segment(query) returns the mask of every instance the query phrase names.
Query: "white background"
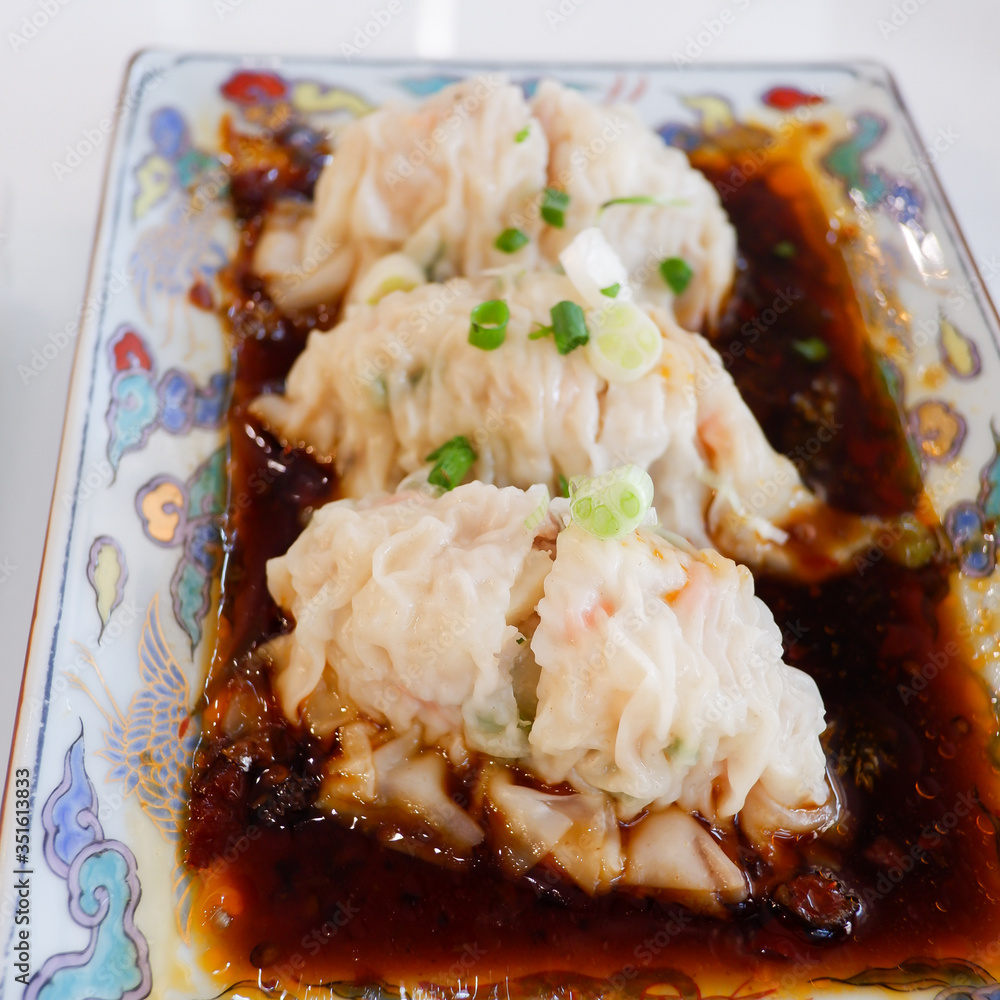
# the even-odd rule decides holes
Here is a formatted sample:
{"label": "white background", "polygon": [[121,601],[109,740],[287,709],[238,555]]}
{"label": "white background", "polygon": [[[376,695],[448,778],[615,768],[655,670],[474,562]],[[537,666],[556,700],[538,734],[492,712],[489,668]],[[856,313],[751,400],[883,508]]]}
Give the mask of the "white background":
{"label": "white background", "polygon": [[[128,57],[141,47],[260,53],[340,55],[373,10],[387,7],[386,0],[17,0],[2,0],[0,7],[0,371],[0,721],[0,764],[5,769],[43,548],[73,353],[64,349],[37,378],[24,385],[16,372],[53,333],[79,317],[107,155],[105,143],[70,174],[58,180],[51,164],[112,111]],[[1000,58],[1000,5],[991,0],[495,0],[392,0],[403,9],[365,51],[372,58],[411,56],[546,60],[667,61],[727,8],[735,14],[699,58],[699,62],[876,59],[893,71],[925,142],[944,130],[952,141],[935,164],[977,261],[1000,257],[1000,205],[994,184],[1000,153]],[[57,13],[24,45],[11,38],[44,3]],[[993,266],[992,293],[1000,292],[1000,276]]]}

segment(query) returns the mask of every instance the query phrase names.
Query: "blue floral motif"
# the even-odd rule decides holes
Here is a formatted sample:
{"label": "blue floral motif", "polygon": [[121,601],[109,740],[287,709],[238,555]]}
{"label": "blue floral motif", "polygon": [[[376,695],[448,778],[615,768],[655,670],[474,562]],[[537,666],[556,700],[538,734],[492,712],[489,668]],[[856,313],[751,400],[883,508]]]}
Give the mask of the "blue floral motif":
{"label": "blue floral motif", "polygon": [[984,577],[991,574],[996,564],[996,543],[993,533],[989,531],[979,508],[971,501],[960,501],[951,507],[945,517],[945,529],[951,540],[963,572],[971,577]]}
{"label": "blue floral motif", "polygon": [[175,368],[169,369],[158,380],[153,353],[144,339],[131,327],[123,325],[114,334],[108,348],[109,363],[113,374],[107,420],[110,434],[106,453],[115,472],[126,452],[142,449],[151,434],[159,427],[174,435],[186,434],[194,427],[219,427],[224,420],[228,398],[229,377],[225,372],[213,373],[203,388],[198,386],[190,374]]}
{"label": "blue floral motif", "polygon": [[133,919],[141,893],[135,857],[125,844],[105,837],[97,813],[97,795],[86,771],[83,729],[65,755],[63,780],[50,794],[43,808],[44,856],[52,871],[67,882],[70,916],[77,925],[90,930],[90,942],[80,951],[53,954],[30,980],[24,1000],[141,1000],[149,995],[152,985],[148,943]]}

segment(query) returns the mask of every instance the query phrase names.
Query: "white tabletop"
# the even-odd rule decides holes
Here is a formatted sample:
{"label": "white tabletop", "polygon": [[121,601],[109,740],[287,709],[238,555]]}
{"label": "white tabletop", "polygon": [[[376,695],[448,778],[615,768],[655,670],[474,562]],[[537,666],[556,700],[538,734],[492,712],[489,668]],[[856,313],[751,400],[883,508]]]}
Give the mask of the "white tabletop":
{"label": "white tabletop", "polygon": [[[60,180],[51,167],[84,129],[93,129],[114,105],[128,57],[138,49],[151,46],[194,50],[339,55],[374,11],[390,7],[387,0],[47,0],[5,0],[0,13],[0,288],[0,569],[0,629],[6,653],[0,661],[0,765],[6,766],[54,479],[73,351],[66,349],[26,386],[16,371],[57,330],[79,317],[107,153],[101,147]],[[991,184],[1000,156],[998,119],[1000,4],[987,0],[584,0],[391,0],[395,13],[364,53],[373,58],[416,56],[511,59],[671,62],[706,25],[722,28],[698,58],[707,61],[826,61],[867,57],[891,68],[925,140],[945,129],[953,139],[935,164],[975,257],[980,264],[1000,256],[1000,203]],[[1000,266],[987,267],[994,297],[1000,292]],[[31,20],[42,25],[32,35]]]}

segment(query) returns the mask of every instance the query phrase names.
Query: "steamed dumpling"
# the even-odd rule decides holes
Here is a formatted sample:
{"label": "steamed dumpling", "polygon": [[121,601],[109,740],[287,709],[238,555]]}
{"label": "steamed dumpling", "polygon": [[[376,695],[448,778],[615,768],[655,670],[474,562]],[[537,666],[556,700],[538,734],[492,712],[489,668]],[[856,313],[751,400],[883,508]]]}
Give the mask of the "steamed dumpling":
{"label": "steamed dumpling", "polygon": [[647,527],[615,540],[599,540],[574,523],[559,530],[568,513],[566,500],[549,501],[542,487],[523,491],[472,482],[436,499],[409,491],[364,504],[338,500],[320,509],[287,554],[268,563],[268,586],[275,600],[297,620],[274,678],[280,704],[292,720],[322,681],[339,696],[338,714],[344,724],[361,715],[402,735],[419,727],[424,744],[450,746],[455,739],[472,749],[516,761],[551,785],[568,782],[584,794],[608,794],[621,819],[674,804],[714,820],[734,817],[755,785],[788,809],[813,808],[826,802],[825,759],[818,739],[825,725],[822,701],[813,680],[783,662],[780,633],[768,609],[754,596],[751,573],[711,550],[685,551]]}
{"label": "steamed dumpling", "polygon": [[601,541],[573,523],[558,535],[554,565],[547,577],[531,647],[539,666],[538,709],[529,736],[534,764],[548,783],[579,782],[615,796],[620,817],[628,819],[646,807],[673,804],[711,818],[730,818],[741,809],[751,788],[760,783],[774,799],[790,807],[826,802],[825,759],[818,739],[825,726],[822,701],[812,678],[782,662],[781,634],[769,611],[755,595],[750,572],[711,550],[686,553],[645,528],[616,542]]}
{"label": "steamed dumpling", "polygon": [[[713,551],[679,548],[653,529],[641,528],[616,539],[598,539],[568,519],[568,501],[548,499],[542,486],[525,491],[475,482],[438,497],[410,491],[367,501],[338,500],[318,510],[287,554],[268,562],[268,585],[274,599],[295,617],[295,629],[272,645],[274,686],[286,715],[336,739],[337,752],[326,761],[320,804],[362,828],[406,812],[433,832],[433,839],[413,841],[428,859],[441,861],[435,843],[461,858],[485,839],[505,867],[517,875],[547,859],[589,893],[604,892],[621,883],[656,890],[705,911],[747,898],[747,876],[723,847],[719,831],[734,829],[734,817],[746,809],[745,834],[765,857],[776,832],[812,832],[830,826],[839,808],[825,777],[823,701],[812,679],[783,662],[780,634],[767,608],[754,596],[750,573]],[[464,809],[448,794],[448,768],[458,768],[468,782],[471,751],[482,753],[474,795]]]}
{"label": "steamed dumpling", "polygon": [[[555,82],[544,82],[530,105],[519,88],[490,75],[448,86],[416,108],[391,103],[346,127],[317,183],[312,207],[289,201],[271,210],[253,261],[280,307],[298,308],[323,302],[368,301],[377,290],[368,279],[377,268],[388,273],[389,286],[413,287],[426,269],[438,278],[479,275],[503,267],[556,269],[559,253],[581,230],[598,224],[622,258],[641,296],[663,306],[673,305],[681,324],[693,330],[715,320],[733,279],[736,240],[714,189],[679,150],[667,147],[630,106],[600,107]],[[681,256],[694,272],[687,290],[676,300],[657,270],[660,261]],[[562,229],[545,224],[540,212],[546,185],[568,193],[570,199]],[[530,240],[513,254],[496,248],[497,237],[508,228],[520,229]],[[667,204],[600,208],[609,198],[649,195]]]}
{"label": "steamed dumpling", "polygon": [[[548,183],[570,195],[563,228],[547,227],[542,231],[542,251],[553,262],[579,232],[597,224],[617,253],[636,286],[638,296],[663,307],[672,307],[680,325],[693,331],[716,322],[733,281],[737,238],[712,184],[691,166],[683,152],[668,145],[643,122],[632,106],[599,107],[577,92],[551,80],[542,82],[532,103],[532,110],[543,126],[549,143]],[[658,270],[661,260],[681,257],[694,273],[683,294],[675,298]],[[653,198],[661,204],[616,204],[601,210],[603,204],[615,198]]]}
{"label": "steamed dumpling", "polygon": [[[662,335],[661,356],[647,375],[627,383],[609,383],[595,372],[582,349],[559,355],[551,339],[530,340],[531,331],[550,322],[550,307],[564,299],[587,305],[567,277],[550,272],[530,272],[504,286],[497,279],[459,280],[390,294],[375,306],[360,306],[329,332],[314,332],[289,374],[284,395],[269,395],[256,400],[252,410],[288,444],[307,446],[335,462],[344,494],[355,497],[395,488],[404,477],[421,469],[428,454],[455,435],[466,435],[479,456],[471,474],[482,481],[523,487],[542,482],[556,494],[560,476],[596,475],[626,461],[648,469],[655,483],[657,512],[665,525],[700,546],[711,544],[748,564],[819,576],[840,566],[869,535],[858,519],[825,517],[830,533],[820,533],[808,561],[788,541],[784,526],[808,513],[829,512],[803,485],[791,461],[773,451],[716,353],[701,336],[680,329],[667,310],[645,307]],[[487,352],[468,343],[470,311],[483,300],[503,296],[511,313],[503,345]]]}
{"label": "steamed dumpling", "polygon": [[[532,266],[537,259],[537,240],[512,256],[494,247],[499,234],[523,216],[545,184],[548,147],[543,130],[534,122],[521,90],[493,76],[482,76],[447,87],[415,109],[391,103],[353,123],[343,131],[334,154],[317,182],[312,209],[303,213],[287,208],[271,217],[255,253],[254,268],[266,278],[279,304],[295,307],[336,300],[382,256],[402,249],[420,268],[433,266],[437,275],[471,274],[516,261],[519,266]],[[304,260],[322,262],[303,280],[297,276]],[[522,141],[514,138],[526,128]]]}
{"label": "steamed dumpling", "polygon": [[419,724],[432,741],[448,733],[464,732],[473,747],[513,755],[525,747],[510,672],[502,669],[497,653],[519,635],[508,619],[522,575],[535,569],[530,556],[535,535],[531,518],[548,505],[544,486],[523,491],[471,484],[431,502],[412,493],[359,503],[341,501],[322,506],[286,554],[267,563],[268,588],[277,603],[295,616],[296,626],[274,685],[280,705],[290,718],[296,718],[303,702],[320,685],[329,666],[345,723],[353,709],[401,734]]}

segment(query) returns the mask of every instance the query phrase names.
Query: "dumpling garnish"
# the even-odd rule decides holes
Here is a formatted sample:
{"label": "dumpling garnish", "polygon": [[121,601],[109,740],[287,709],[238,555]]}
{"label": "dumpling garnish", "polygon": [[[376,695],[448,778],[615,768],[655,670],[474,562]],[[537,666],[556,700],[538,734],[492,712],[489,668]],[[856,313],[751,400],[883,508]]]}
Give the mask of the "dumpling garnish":
{"label": "dumpling garnish", "polygon": [[[814,579],[833,573],[871,539],[871,524],[829,509],[804,486],[793,463],[772,449],[717,354],[702,336],[683,330],[666,309],[639,303],[623,275],[621,262],[597,228],[582,232],[563,253],[566,275],[534,270],[515,278],[458,279],[390,294],[373,306],[360,306],[329,332],[314,332],[289,373],[284,394],[259,397],[252,409],[286,444],[306,446],[335,463],[344,496],[357,497],[390,490],[424,467],[433,448],[459,434],[470,441],[477,457],[471,475],[483,481],[526,488],[540,482],[558,494],[560,478],[598,475],[625,461],[648,470],[655,485],[657,513],[665,526],[700,546],[713,545],[732,559]],[[505,319],[492,333],[489,350],[471,329],[487,304]],[[615,297],[606,296],[598,286],[617,277]],[[796,525],[809,519],[811,536],[802,543]]]}
{"label": "dumpling garnish", "polygon": [[[274,685],[285,715],[337,736],[340,750],[329,759],[320,802],[337,815],[365,825],[402,813],[431,831],[453,864],[485,840],[509,870],[519,874],[542,862],[555,865],[591,894],[626,885],[669,894],[703,910],[747,898],[749,884],[734,846],[736,816],[753,804],[751,846],[765,854],[774,835],[822,830],[838,815],[819,738],[825,726],[821,694],[807,675],[783,662],[780,630],[754,591],[751,573],[716,552],[676,544],[650,523],[652,483],[641,469],[626,466],[596,480],[575,480],[572,498],[550,500],[542,485],[524,491],[476,482],[442,493],[408,491],[361,502],[341,499],[320,508],[286,554],[268,563],[268,586],[276,602],[295,618],[295,629],[272,646]],[[447,793],[449,773],[474,781],[478,791],[464,810]]]}
{"label": "dumpling garnish", "polygon": [[[669,147],[627,105],[604,109],[556,83],[544,82],[530,105],[519,88],[494,77],[479,77],[447,87],[416,108],[391,103],[345,127],[317,183],[312,206],[289,200],[271,210],[253,263],[280,308],[296,309],[324,302],[372,303],[390,290],[421,285],[427,273],[440,280],[455,276],[479,277],[497,270],[555,269],[563,249],[585,228],[600,226],[646,300],[674,309],[681,324],[693,330],[716,320],[734,277],[736,239],[713,187],[679,150]],[[663,268],[681,267],[679,279]]]}

